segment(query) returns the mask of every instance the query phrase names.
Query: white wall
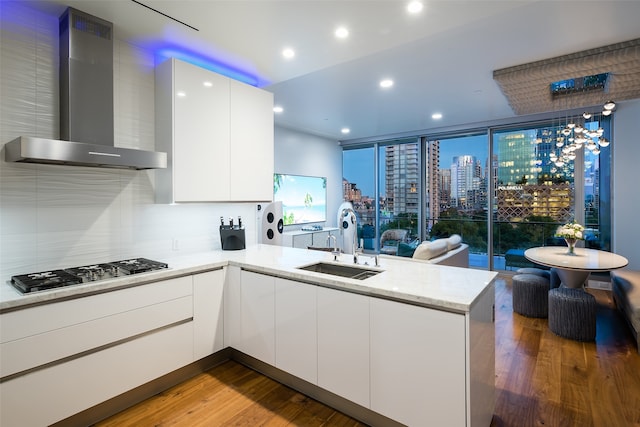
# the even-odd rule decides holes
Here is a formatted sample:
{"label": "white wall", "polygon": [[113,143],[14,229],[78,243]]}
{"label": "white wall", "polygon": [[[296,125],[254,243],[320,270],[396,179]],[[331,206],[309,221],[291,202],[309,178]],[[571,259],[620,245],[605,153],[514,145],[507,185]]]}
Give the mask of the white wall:
{"label": "white wall", "polygon": [[[165,257],[220,248],[219,217],[242,216],[246,227],[247,243],[256,243],[256,204],[207,204],[159,205],[154,203],[154,171],[113,170],[84,167],[6,163],[2,151],[0,165],[0,280],[8,280],[12,275],[135,257],[145,257],[162,261]],[[58,89],[58,18],[36,12],[18,2],[0,2],[1,27],[0,32],[0,146],[19,136],[59,138]],[[116,39],[114,53],[115,146],[153,150],[155,145],[154,124],[154,59],[152,53]]]}
{"label": "white wall", "polygon": [[[275,126],[275,173],[327,177],[327,220],[325,227],[336,227],[337,210],[342,201],[342,148],[338,145],[338,141],[300,132],[280,126]],[[287,226],[285,231],[300,227]]]}
{"label": "white wall", "polygon": [[640,270],[640,192],[639,188],[640,174],[639,168],[640,164],[640,100],[619,103],[614,116],[613,143],[613,205],[613,251],[625,257],[629,260],[628,268]]}

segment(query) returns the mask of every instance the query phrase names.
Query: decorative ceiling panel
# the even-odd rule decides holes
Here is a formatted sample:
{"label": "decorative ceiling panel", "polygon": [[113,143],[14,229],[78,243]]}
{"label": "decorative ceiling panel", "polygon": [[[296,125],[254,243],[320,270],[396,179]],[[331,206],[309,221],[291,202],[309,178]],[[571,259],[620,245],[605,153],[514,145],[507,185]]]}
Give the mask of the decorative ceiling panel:
{"label": "decorative ceiling panel", "polygon": [[[640,38],[628,41],[557,57],[493,71],[493,77],[506,97],[513,111],[519,115],[556,111],[601,105],[609,99],[619,101],[640,98]],[[550,87],[551,83],[569,79],[579,78],[609,72],[609,79],[603,90],[593,90],[553,96]]]}

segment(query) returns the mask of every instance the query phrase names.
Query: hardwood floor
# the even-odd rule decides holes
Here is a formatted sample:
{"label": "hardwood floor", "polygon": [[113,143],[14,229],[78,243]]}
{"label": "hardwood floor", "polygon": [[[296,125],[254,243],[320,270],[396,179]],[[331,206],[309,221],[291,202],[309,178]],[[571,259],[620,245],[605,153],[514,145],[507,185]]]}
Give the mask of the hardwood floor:
{"label": "hardwood floor", "polygon": [[510,277],[500,275],[496,285],[496,380],[497,400],[492,426],[609,426],[613,427],[640,426],[640,358],[628,327],[615,308],[610,291],[588,289],[597,298],[597,330],[595,342],[583,343],[558,337],[549,330],[547,319],[532,319],[513,313]]}
{"label": "hardwood floor", "polygon": [[[499,275],[496,284],[496,406],[492,427],[558,426],[609,427],[640,426],[640,358],[627,325],[615,310],[610,291],[590,290],[598,300],[596,342],[582,343],[560,338],[549,331],[546,319],[531,319],[512,313],[511,276]],[[235,362],[230,361],[197,376],[102,422],[97,426],[286,426],[364,426],[355,420]]]}

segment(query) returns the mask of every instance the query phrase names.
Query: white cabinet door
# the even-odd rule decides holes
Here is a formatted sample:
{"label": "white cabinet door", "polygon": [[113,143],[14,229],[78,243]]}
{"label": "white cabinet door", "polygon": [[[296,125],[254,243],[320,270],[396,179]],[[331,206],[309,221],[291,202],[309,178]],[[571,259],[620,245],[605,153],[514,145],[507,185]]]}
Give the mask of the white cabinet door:
{"label": "white cabinet door", "polygon": [[495,298],[495,285],[491,284],[485,292],[474,304],[467,316],[468,326],[467,358],[469,367],[469,373],[467,381],[469,399],[468,426],[473,427],[490,425],[494,413],[496,392],[495,387],[495,318],[494,314]]}
{"label": "white cabinet door", "polygon": [[0,314],[0,377],[11,375],[98,349],[172,324],[190,320],[193,316],[192,277],[181,277],[65,301],[60,301]]}
{"label": "white cabinet door", "polygon": [[317,383],[317,311],[316,307],[317,301],[317,286],[278,278],[276,282],[275,313],[275,323],[276,367],[316,385]]}
{"label": "white cabinet door", "polygon": [[275,365],[275,277],[268,276],[242,270],[241,275],[241,333],[240,350],[253,357],[271,365]]}
{"label": "white cabinet door", "polygon": [[318,385],[323,388],[369,409],[369,297],[320,287],[318,291]]}
{"label": "white cabinet door", "polygon": [[193,334],[192,324],[188,322],[163,329],[117,345],[108,347],[100,351],[83,355],[76,359],[50,365],[21,376],[0,382],[0,425],[4,427],[21,426],[41,426],[50,425],[173,371],[192,362]]}
{"label": "white cabinet door", "polygon": [[223,339],[224,311],[223,307],[224,273],[222,269],[193,275],[194,298],[194,306],[193,311],[194,323],[194,359],[198,360],[223,349],[224,345]]}
{"label": "white cabinet door", "polygon": [[465,347],[465,316],[381,299],[371,298],[371,409],[407,425],[466,426]]}
{"label": "white cabinet door", "polygon": [[237,81],[230,80],[230,168],[231,201],[264,201],[273,199],[274,143],[273,94]]}
{"label": "white cabinet door", "polygon": [[241,351],[241,340],[242,338],[241,331],[241,270],[239,266],[225,266],[224,301],[224,347],[232,347]]}
{"label": "white cabinet door", "polygon": [[229,200],[229,164],[226,160],[229,154],[229,80],[225,77],[202,68],[180,61],[175,61],[174,88],[175,92],[173,165],[174,169],[174,197],[176,202]]}
{"label": "white cabinet door", "polygon": [[189,202],[229,200],[229,188],[229,79],[225,77],[202,68],[171,58],[156,67],[156,134],[157,148],[168,153],[168,169],[157,170],[158,200],[162,202]]}
{"label": "white cabinet door", "polygon": [[168,153],[168,168],[156,171],[157,199],[161,203],[182,202],[249,201],[270,201],[273,197],[274,147],[273,94],[179,60],[169,59],[156,67],[155,116],[157,149]]}

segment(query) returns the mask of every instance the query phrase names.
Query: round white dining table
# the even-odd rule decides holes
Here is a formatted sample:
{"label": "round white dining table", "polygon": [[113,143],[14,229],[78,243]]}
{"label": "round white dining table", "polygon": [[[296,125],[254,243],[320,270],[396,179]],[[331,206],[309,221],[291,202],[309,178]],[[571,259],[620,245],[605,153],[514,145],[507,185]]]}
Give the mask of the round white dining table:
{"label": "round white dining table", "polygon": [[544,247],[536,247],[528,249],[524,252],[524,256],[530,261],[544,266],[556,268],[561,281],[566,287],[575,288],[582,288],[588,277],[591,272],[604,272],[624,267],[628,264],[628,260],[624,257],[610,252],[592,249],[580,248],[575,248],[573,254],[568,253],[568,248],[563,246],[546,246]]}

